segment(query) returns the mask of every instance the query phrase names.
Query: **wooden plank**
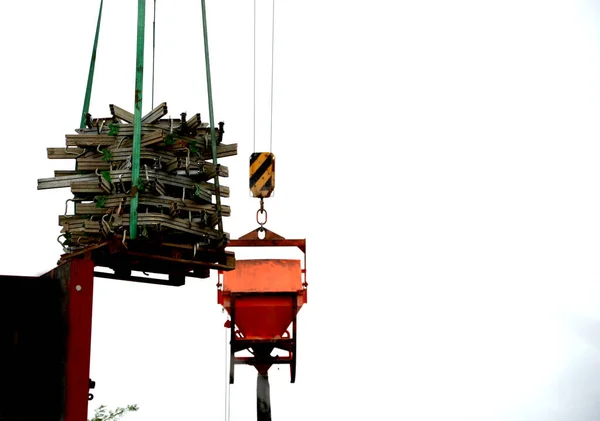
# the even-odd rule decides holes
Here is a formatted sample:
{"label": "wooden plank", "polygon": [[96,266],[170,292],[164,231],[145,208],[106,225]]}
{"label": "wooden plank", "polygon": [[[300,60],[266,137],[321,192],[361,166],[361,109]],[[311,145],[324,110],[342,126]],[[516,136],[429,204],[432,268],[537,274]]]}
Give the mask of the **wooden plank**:
{"label": "wooden plank", "polygon": [[[207,162],[189,162],[189,168],[186,164],[187,160],[186,157],[178,157],[168,162],[164,169],[169,173],[187,177],[189,170],[189,174],[207,180],[214,178],[216,171],[214,164]],[[228,167],[222,165],[218,165],[219,169],[219,177],[228,177],[229,174]]]}
{"label": "wooden plank", "polygon": [[95,171],[96,170],[110,170],[110,162],[104,161],[100,158],[101,159],[91,158],[77,158],[77,168],[81,170]]}
{"label": "wooden plank", "polygon": [[111,146],[116,144],[117,137],[102,134],[100,135],[93,134],[93,135],[88,134],[74,135],[66,135],[66,145],[71,146],[86,147]]}
{"label": "wooden plank", "polygon": [[[187,149],[181,148],[173,148],[172,146],[164,149],[160,148],[143,147],[139,150],[141,159],[156,159],[161,158],[163,165],[171,162],[178,157],[185,157],[188,153]],[[128,138],[121,147],[117,149],[116,145],[109,147],[112,157],[112,161],[125,161],[132,153],[131,143]],[[217,158],[221,158],[237,155],[237,144],[221,144],[217,146]],[[202,160],[212,162],[212,151],[209,149],[202,153],[200,157],[196,155],[191,158],[192,161]],[[101,159],[102,156],[94,151],[84,157],[97,157]],[[125,144],[129,142],[129,145]]]}
{"label": "wooden plank", "polygon": [[[142,168],[140,172],[140,178],[145,181],[155,181],[167,185],[193,190],[197,184],[202,189],[214,195],[215,191],[214,184],[203,181],[196,181],[184,176],[176,175],[171,175],[149,168]],[[57,177],[38,179],[38,190],[56,188],[71,187],[71,183],[76,182],[93,182],[98,183],[98,176],[94,173],[89,174],[83,173],[72,175],[62,175]],[[109,168],[108,163],[101,161],[81,161],[79,168],[92,171],[105,169]],[[131,174],[130,170],[113,170],[109,172],[112,180],[120,180],[120,182],[131,182]],[[222,197],[229,197],[230,191],[229,187],[221,185],[220,192]],[[88,186],[79,185],[77,190],[80,192],[87,191]],[[97,191],[93,189],[90,191]]]}
{"label": "wooden plank", "polygon": [[[147,148],[142,147],[140,150],[140,159],[156,159],[161,158],[162,163],[168,162],[176,158],[176,154],[172,151],[158,150]],[[123,147],[119,149],[110,149],[114,161],[125,161],[131,156],[132,152],[131,146]]]}
{"label": "wooden plank", "polygon": [[[201,227],[199,224],[192,222],[190,223],[188,219],[171,218],[169,215],[153,213],[139,213],[138,218],[138,223],[141,225],[150,225],[159,224],[163,227],[170,228],[180,232],[203,236],[204,235],[208,236],[209,238],[218,239],[220,238],[219,232],[213,229]],[[123,226],[128,227],[129,225],[129,214],[124,214],[122,217]]]}
{"label": "wooden plank", "polygon": [[106,192],[101,183],[97,181],[74,182],[70,185],[72,194],[87,194],[85,193],[94,194],[105,194]]}
{"label": "wooden plank", "polygon": [[85,152],[85,149],[74,147],[76,148],[54,147],[48,147],[47,150],[47,155],[48,159],[74,159],[78,156]]}
{"label": "wooden plank", "polygon": [[87,172],[87,173],[64,175],[57,177],[39,179],[38,182],[45,183],[55,183],[53,182],[62,183],[67,183],[75,181],[90,181],[97,180],[98,176],[92,173]]}
{"label": "wooden plank", "polygon": [[66,224],[61,231],[61,233],[82,234],[89,234],[94,235],[101,234],[102,232],[100,225],[97,223],[90,222],[86,223],[85,221],[80,223],[70,224],[71,223]]}
{"label": "wooden plank", "polygon": [[58,221],[59,219],[58,225],[62,226],[68,223],[81,224],[85,222],[90,220],[91,219],[80,215],[59,215]]}
{"label": "wooden plank", "polygon": [[[237,143],[233,144],[221,144],[217,145],[217,158],[222,158],[230,156],[233,156],[237,155]],[[208,160],[213,160],[212,152],[211,148],[207,148],[202,154],[203,159]]]}
{"label": "wooden plank", "polygon": [[[201,117],[200,113],[195,113],[191,118],[186,121],[186,130],[184,130],[188,132],[199,133],[205,134],[209,132],[208,127],[208,123],[201,121]],[[161,125],[166,123],[168,126],[168,120],[160,120],[159,123]],[[180,131],[182,129],[180,120],[178,118],[177,123]]]}
{"label": "wooden plank", "polygon": [[[181,176],[188,176],[195,180],[208,181],[213,179],[218,174],[213,165],[211,168],[203,168],[197,165],[191,165],[189,169],[179,169],[173,172],[174,175]],[[228,173],[227,168],[219,167],[219,177],[227,177]]]}
{"label": "wooden plank", "polygon": [[89,173],[85,171],[75,170],[55,170],[54,173],[55,177],[62,177],[76,175],[88,174]]}
{"label": "wooden plank", "polygon": [[[133,136],[134,132],[134,124],[119,124],[119,128],[116,136]],[[143,124],[141,127],[141,134],[147,133],[151,133],[157,130],[162,128],[154,124],[150,125],[151,124]],[[103,134],[105,131],[103,129]]]}
{"label": "wooden plank", "polygon": [[107,209],[102,207],[98,207],[96,203],[79,203],[76,208],[76,214],[81,215],[101,215],[105,214]]}
{"label": "wooden plank", "polygon": [[[217,158],[222,158],[230,156],[233,156],[237,154],[237,144],[218,144],[216,150],[217,148]],[[181,140],[181,136],[174,144],[165,148],[165,150],[169,151],[173,151],[179,155],[187,154],[187,149],[188,145],[187,141]],[[199,158],[205,160],[212,160],[213,159],[211,147],[205,147],[201,146],[200,149],[201,150]],[[202,139],[193,138],[193,140],[201,141]]]}
{"label": "wooden plank", "polygon": [[[215,192],[215,188],[214,184],[202,181],[198,181],[200,182],[194,184],[199,184],[201,188],[205,189],[211,192],[214,196]],[[229,197],[230,193],[230,190],[228,186],[220,185],[220,196],[223,197]]]}
{"label": "wooden plank", "polygon": [[[158,209],[163,208],[166,212],[175,204],[179,210],[184,211],[200,212],[203,211],[210,213],[215,213],[217,209],[215,204],[200,204],[191,199],[182,200],[181,198],[177,198],[165,196],[156,196],[143,193],[139,195],[139,204],[141,205],[154,207]],[[129,206],[130,200],[129,196],[122,194],[115,194],[107,197],[105,201],[105,208],[116,208],[120,204],[123,206]],[[231,211],[230,206],[226,205],[222,205],[222,215],[226,217],[230,215]]]}
{"label": "wooden plank", "polygon": [[170,147],[174,149],[189,148],[190,144],[194,145],[201,153],[207,146],[203,137],[191,137],[183,135],[177,133],[173,133],[173,139],[175,143]]}
{"label": "wooden plank", "polygon": [[100,184],[100,188],[106,193],[112,193],[113,189],[113,186],[111,182],[109,181],[104,177],[100,177],[99,184]]}
{"label": "wooden plank", "polygon": [[110,110],[113,117],[131,124],[135,123],[134,122],[134,115],[131,113],[113,104],[110,104]]}
{"label": "wooden plank", "polygon": [[163,102],[156,107],[141,119],[143,124],[153,124],[158,121],[162,117],[167,114],[168,110],[166,102]]}
{"label": "wooden plank", "polygon": [[92,194],[100,194],[104,193],[104,191],[99,184],[94,185],[90,183],[74,183],[71,187],[71,193],[75,195]]}
{"label": "wooden plank", "polygon": [[163,130],[155,130],[155,131],[151,133],[147,133],[142,135],[140,147],[147,147],[155,144],[164,143],[165,139],[165,136]]}
{"label": "wooden plank", "polygon": [[200,127],[202,127],[201,114],[197,113],[188,120],[187,119],[186,125],[188,129],[192,131]]}
{"label": "wooden plank", "polygon": [[163,184],[159,181],[158,180],[155,184],[155,188],[157,193],[161,196],[166,196],[166,190],[164,184]]}
{"label": "wooden plank", "polygon": [[97,183],[97,176],[94,174],[80,174],[82,175],[70,176],[65,176],[49,178],[38,179],[38,184],[37,189],[40,190],[55,188],[59,188],[70,187],[73,182],[96,181]]}

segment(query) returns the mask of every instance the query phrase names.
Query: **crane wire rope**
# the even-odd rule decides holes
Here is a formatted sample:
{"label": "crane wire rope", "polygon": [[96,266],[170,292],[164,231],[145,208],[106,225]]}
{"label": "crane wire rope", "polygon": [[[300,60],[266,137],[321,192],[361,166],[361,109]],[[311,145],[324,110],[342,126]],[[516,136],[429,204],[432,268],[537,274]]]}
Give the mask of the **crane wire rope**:
{"label": "crane wire rope", "polygon": [[270,135],[269,152],[272,152],[273,136],[273,108],[274,74],[274,56],[275,34],[275,0],[272,0],[272,17],[271,40],[271,75],[270,98]]}
{"label": "crane wire rope", "polygon": [[253,67],[253,152],[256,152],[256,0],[254,0],[253,5]]}
{"label": "crane wire rope", "polygon": [[230,417],[230,394],[229,367],[228,363],[229,359],[228,344],[228,340],[230,336],[227,329],[225,329],[225,339],[224,343],[225,355],[225,399],[224,406],[225,404],[224,413],[225,421],[229,421]]}
{"label": "crane wire rope", "polygon": [[[272,152],[273,138],[273,109],[274,87],[274,63],[275,29],[275,0],[272,0],[271,38],[271,61],[270,72],[271,70],[270,79],[270,111],[269,124],[269,152]],[[256,30],[257,26],[256,21],[256,0],[254,0],[253,17],[253,152],[256,152],[256,61],[257,63],[256,54]]]}

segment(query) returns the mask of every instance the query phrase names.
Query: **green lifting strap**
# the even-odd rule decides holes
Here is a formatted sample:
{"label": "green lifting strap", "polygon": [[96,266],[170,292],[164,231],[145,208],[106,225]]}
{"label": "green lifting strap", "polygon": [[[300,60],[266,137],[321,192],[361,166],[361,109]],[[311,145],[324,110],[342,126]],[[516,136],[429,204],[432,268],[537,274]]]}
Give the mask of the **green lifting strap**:
{"label": "green lifting strap", "polygon": [[[216,167],[218,164],[217,158],[216,141],[214,123],[213,105],[210,69],[209,53],[205,2],[205,0],[201,0],[204,43],[206,70],[207,85],[209,109],[210,130],[212,147],[213,163]],[[218,224],[218,229],[222,240],[223,238],[223,231],[222,216],[220,194],[220,186],[218,172],[215,176],[215,189]]]}
{"label": "green lifting strap", "polygon": [[89,107],[91,96],[95,66],[98,41],[101,21],[103,5],[103,0],[101,0],[99,10],[97,23],[94,42],[89,71],[87,84],[80,124],[80,128],[86,128],[86,117],[89,111]]}
{"label": "green lifting strap", "polygon": [[145,0],[138,0],[137,42],[136,63],[136,72],[134,118],[134,129],[132,159],[132,196],[130,204],[130,239],[137,239],[138,203],[139,199],[138,186],[139,182],[140,162],[141,126],[143,95],[144,46],[145,24]]}

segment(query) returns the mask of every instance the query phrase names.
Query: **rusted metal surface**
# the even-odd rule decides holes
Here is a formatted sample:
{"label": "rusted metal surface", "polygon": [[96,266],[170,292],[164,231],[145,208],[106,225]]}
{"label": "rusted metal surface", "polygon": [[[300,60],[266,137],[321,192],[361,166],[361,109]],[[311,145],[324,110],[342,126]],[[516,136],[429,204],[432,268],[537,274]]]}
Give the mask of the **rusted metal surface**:
{"label": "rusted metal surface", "polygon": [[[185,277],[206,278],[210,277],[210,270],[227,271],[234,270],[236,263],[234,252],[215,249],[198,249],[193,246],[171,243],[150,243],[117,236],[100,244],[72,253],[63,254],[59,263],[81,259],[92,259],[96,267],[112,269],[114,273],[96,272],[98,276],[107,278],[138,282],[176,286],[182,286],[185,282]],[[169,275],[169,279],[163,279],[150,276],[131,276],[132,271],[143,272],[153,274],[164,274]]]}

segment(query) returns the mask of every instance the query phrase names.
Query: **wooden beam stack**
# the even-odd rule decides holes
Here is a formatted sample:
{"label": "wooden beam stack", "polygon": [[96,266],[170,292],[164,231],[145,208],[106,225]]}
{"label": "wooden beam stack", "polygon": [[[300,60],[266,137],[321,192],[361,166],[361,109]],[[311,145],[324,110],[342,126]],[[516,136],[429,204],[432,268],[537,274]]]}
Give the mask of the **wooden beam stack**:
{"label": "wooden beam stack", "polygon": [[[228,177],[228,167],[213,163],[210,129],[197,113],[188,119],[184,112],[178,119],[165,118],[168,112],[166,103],[162,103],[141,119],[140,184],[132,187],[131,179],[133,131],[133,114],[115,105],[110,105],[111,117],[93,119],[88,115],[86,128],[76,130],[77,134],[67,134],[65,147],[52,147],[47,149],[49,159],[71,159],[75,161],[75,169],[71,171],[55,171],[54,177],[38,179],[38,189],[70,188],[75,206],[74,214],[58,216],[65,256],[79,254],[87,248],[96,249],[98,245],[109,241],[116,236],[125,248],[128,241],[130,201],[135,192],[139,192],[137,250],[145,250],[138,245],[146,242],[152,246],[147,249],[157,250],[156,245],[171,245],[174,249],[191,251],[188,260],[202,255],[202,250],[223,249],[229,234],[218,231],[218,218],[230,216],[230,206],[221,205],[220,216],[215,201],[215,176]],[[217,158],[237,155],[237,144],[225,144],[223,122],[215,130],[217,141]],[[220,197],[229,197],[229,188],[220,183]],[[163,257],[174,255],[162,252]],[[174,256],[180,257],[180,251]]]}

